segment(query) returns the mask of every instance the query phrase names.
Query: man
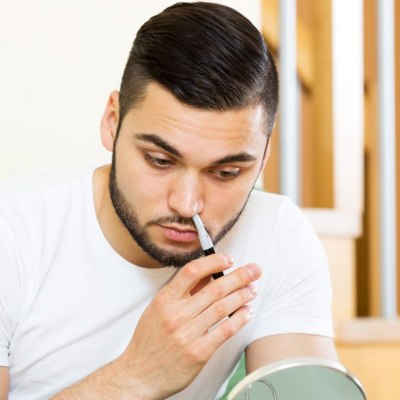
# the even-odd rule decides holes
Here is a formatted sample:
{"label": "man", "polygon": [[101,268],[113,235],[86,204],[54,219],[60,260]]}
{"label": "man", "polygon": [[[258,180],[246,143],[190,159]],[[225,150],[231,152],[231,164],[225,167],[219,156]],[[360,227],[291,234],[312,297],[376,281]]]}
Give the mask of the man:
{"label": "man", "polygon": [[[213,399],[223,392],[225,383],[244,350],[247,371],[289,356],[314,356],[336,359],[332,336],[330,309],[331,296],[326,258],[315,236],[299,210],[284,197],[252,191],[257,178],[267,162],[269,140],[277,108],[278,84],[275,66],[259,32],[246,18],[228,7],[204,2],[175,4],[149,20],[138,32],[129,57],[119,91],[111,94],[101,122],[102,143],[113,155],[112,164],[69,176],[50,176],[4,184],[0,192],[0,381],[2,399],[75,399]],[[203,258],[192,216],[199,213],[217,247],[217,253]],[[210,275],[224,270],[225,276],[213,281]]]}

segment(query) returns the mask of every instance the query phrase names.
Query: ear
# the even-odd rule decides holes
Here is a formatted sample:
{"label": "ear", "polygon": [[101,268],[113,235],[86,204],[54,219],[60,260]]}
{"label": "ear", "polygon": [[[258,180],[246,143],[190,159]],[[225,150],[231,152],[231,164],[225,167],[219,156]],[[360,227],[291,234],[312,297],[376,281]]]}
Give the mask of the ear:
{"label": "ear", "polygon": [[119,91],[113,91],[110,95],[104,112],[102,117],[100,126],[101,132],[101,138],[103,145],[107,150],[112,151],[113,149],[116,137],[119,120]]}

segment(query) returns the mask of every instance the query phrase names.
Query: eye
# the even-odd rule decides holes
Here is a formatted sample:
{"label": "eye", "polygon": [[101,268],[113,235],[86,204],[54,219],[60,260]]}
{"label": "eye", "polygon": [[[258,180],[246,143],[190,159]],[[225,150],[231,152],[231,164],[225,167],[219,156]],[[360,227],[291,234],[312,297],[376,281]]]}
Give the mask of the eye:
{"label": "eye", "polygon": [[234,179],[240,175],[240,168],[226,168],[222,169],[216,169],[210,170],[211,174],[213,174],[217,179],[225,181]]}
{"label": "eye", "polygon": [[151,166],[161,169],[163,169],[168,168],[171,164],[172,166],[172,161],[166,158],[161,157],[152,155],[146,152],[144,156],[145,158]]}

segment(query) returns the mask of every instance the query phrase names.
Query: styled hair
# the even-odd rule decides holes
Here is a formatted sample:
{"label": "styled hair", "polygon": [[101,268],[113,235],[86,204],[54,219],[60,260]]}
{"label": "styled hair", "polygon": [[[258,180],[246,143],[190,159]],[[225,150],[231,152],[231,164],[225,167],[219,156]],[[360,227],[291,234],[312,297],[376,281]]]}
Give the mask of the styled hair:
{"label": "styled hair", "polygon": [[177,3],[149,19],[139,30],[133,44],[123,75],[120,90],[120,125],[127,112],[144,99],[146,87],[152,81],[161,85],[183,103],[200,109],[224,111],[262,104],[266,112],[266,133],[268,137],[272,131],[278,104],[278,77],[274,61],[261,34],[249,20],[234,9],[220,4],[204,2]]}

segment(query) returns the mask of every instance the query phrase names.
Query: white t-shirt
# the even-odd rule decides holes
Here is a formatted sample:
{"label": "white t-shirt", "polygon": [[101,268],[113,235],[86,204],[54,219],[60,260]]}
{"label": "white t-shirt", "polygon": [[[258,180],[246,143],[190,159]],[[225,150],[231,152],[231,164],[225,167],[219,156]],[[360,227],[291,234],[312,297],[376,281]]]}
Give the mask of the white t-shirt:
{"label": "white t-shirt", "polygon": [[[0,188],[0,365],[10,367],[10,400],[47,399],[118,357],[128,345],[141,314],[155,294],[175,273],[174,268],[147,269],[129,263],[114,251],[103,235],[95,214],[92,184],[93,168],[79,173],[33,178],[5,183]],[[252,303],[254,314],[248,325],[220,347],[190,386],[170,398],[175,400],[214,399],[218,393],[223,393],[226,381],[247,345],[258,338],[281,333],[307,333],[332,337],[331,310],[331,290],[326,257],[318,240],[299,209],[283,196],[254,191],[238,223],[217,247],[217,251],[228,252],[235,261],[235,268],[249,262],[261,264],[264,276],[257,282],[258,296]]]}

